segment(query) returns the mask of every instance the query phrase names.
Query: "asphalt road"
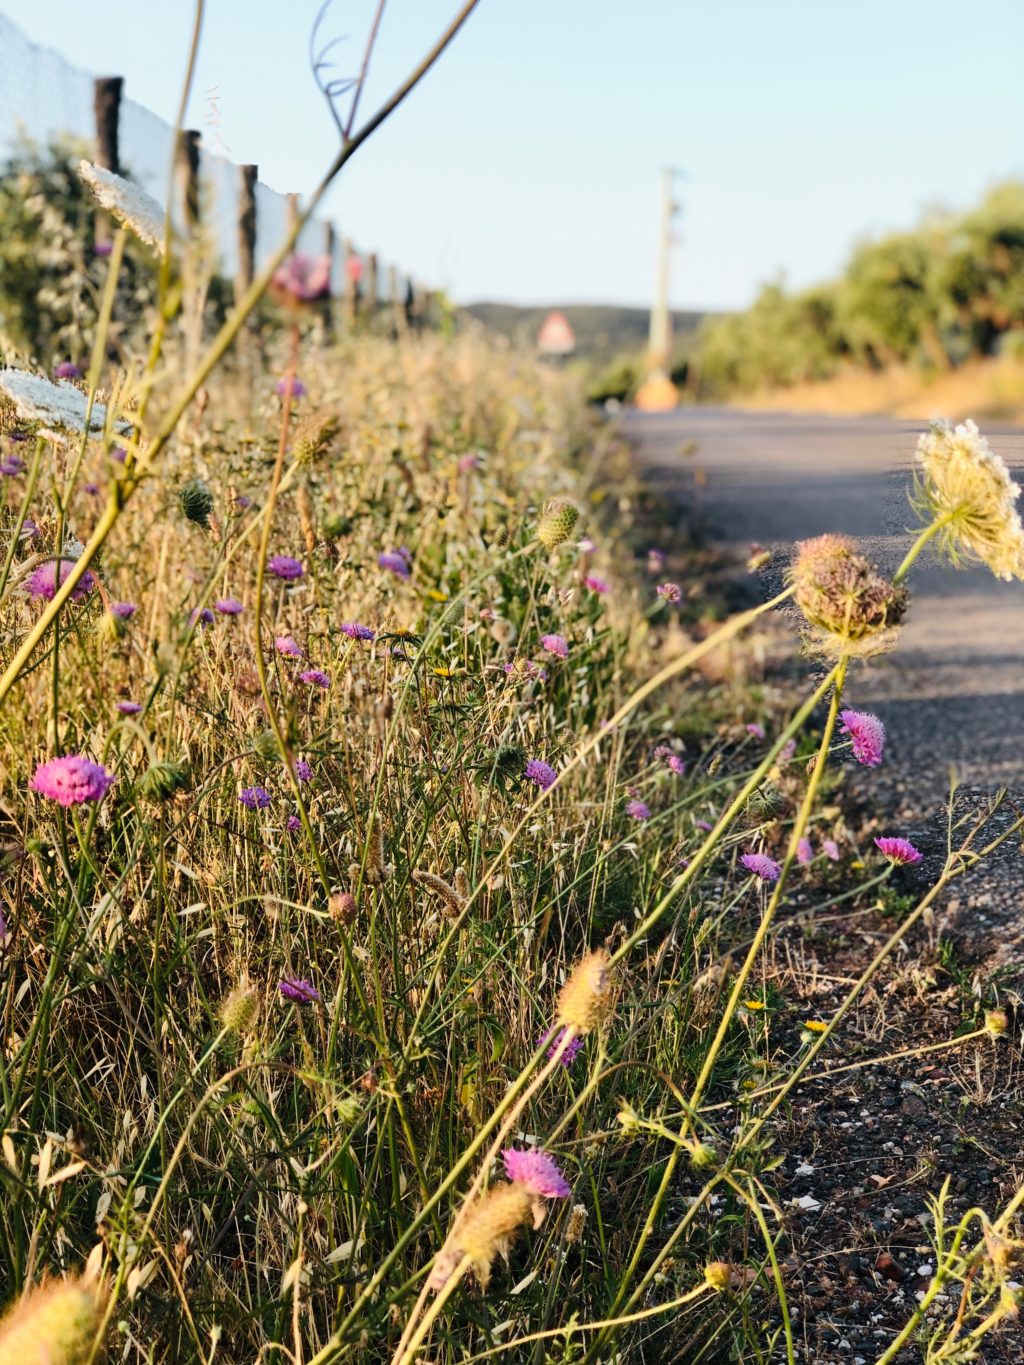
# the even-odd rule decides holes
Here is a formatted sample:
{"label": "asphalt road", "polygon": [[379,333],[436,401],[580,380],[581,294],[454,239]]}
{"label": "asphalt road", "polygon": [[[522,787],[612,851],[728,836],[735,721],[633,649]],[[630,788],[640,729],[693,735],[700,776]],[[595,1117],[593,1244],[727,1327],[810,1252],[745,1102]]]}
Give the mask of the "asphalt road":
{"label": "asphalt road", "polygon": [[[872,558],[891,572],[910,545],[915,518],[907,503],[914,446],[922,424],[875,418],[842,418],[686,408],[675,414],[624,414],[621,427],[634,442],[651,483],[678,504],[681,521],[697,520],[709,537],[726,550],[740,571],[753,541],[775,549],[776,559],[784,562],[794,541],[833,530],[863,539]],[[850,704],[874,710],[886,720],[890,741],[888,757],[903,790],[912,784],[921,803],[932,808],[945,797],[951,764],[965,784],[987,790],[1004,785],[1024,788],[1024,583],[1002,584],[983,568],[953,570],[939,565],[928,548],[911,578],[912,605],[895,652],[852,669],[847,691]],[[982,428],[1024,487],[1024,430]]]}

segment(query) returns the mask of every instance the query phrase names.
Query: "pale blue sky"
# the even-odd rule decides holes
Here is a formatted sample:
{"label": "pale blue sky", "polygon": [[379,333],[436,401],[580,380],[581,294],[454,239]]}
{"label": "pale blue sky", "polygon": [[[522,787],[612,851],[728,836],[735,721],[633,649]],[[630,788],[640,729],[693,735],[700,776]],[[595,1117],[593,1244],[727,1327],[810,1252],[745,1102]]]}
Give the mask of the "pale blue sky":
{"label": "pale blue sky", "polygon": [[[836,271],[857,236],[909,224],[929,204],[969,205],[994,181],[1024,172],[1024,2],[1015,0],[704,0],[484,0],[437,69],[347,169],[329,204],[346,233],[464,300],[647,302],[653,278],[659,166],[684,166],[682,241],[674,260],[672,300],[677,307],[739,307],[749,302],[760,283],[783,270],[791,284],[806,284]],[[210,0],[191,123],[201,125],[208,91],[217,86],[222,138],[234,159],[258,161],[262,178],[281,191],[311,188],[333,151],[334,131],[308,73],[306,51],[316,0]],[[169,120],[174,114],[193,7],[185,0],[0,0],[0,9],[32,38],[97,74],[124,74],[129,95]],[[378,63],[363,109],[409,66],[452,11],[446,0],[388,0]],[[354,35],[338,54],[352,71],[370,0],[336,0],[326,31]]]}

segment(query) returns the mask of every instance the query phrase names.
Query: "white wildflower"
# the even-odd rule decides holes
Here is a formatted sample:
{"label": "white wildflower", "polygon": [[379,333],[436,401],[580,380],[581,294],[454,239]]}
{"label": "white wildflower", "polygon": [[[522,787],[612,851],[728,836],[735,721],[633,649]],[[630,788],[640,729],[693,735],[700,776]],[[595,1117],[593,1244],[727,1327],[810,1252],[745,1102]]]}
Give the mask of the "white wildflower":
{"label": "white wildflower", "polygon": [[79,163],[77,170],[79,176],[92,191],[98,200],[117,220],[136,234],[139,238],[162,254],[164,247],[164,233],[165,213],[157,201],[139,186],[104,168],[84,160]]}
{"label": "white wildflower", "polygon": [[[5,400],[23,421],[43,423],[44,433],[85,430],[88,407],[87,396],[72,384],[64,381],[53,382],[41,376],[10,368],[2,368],[0,372],[0,404]],[[90,416],[89,428],[93,433],[104,430],[107,418],[107,410],[104,405],[94,402]],[[131,425],[124,421],[114,421],[113,426],[114,431],[127,432]]]}
{"label": "white wildflower", "polygon": [[918,465],[913,502],[918,511],[930,521],[941,524],[937,536],[939,548],[954,565],[961,555],[984,564],[1000,579],[1024,578],[1024,529],[1016,504],[1021,489],[1011,478],[1005,463],[990,447],[972,420],[952,428],[948,422],[936,422],[919,439],[916,456]]}

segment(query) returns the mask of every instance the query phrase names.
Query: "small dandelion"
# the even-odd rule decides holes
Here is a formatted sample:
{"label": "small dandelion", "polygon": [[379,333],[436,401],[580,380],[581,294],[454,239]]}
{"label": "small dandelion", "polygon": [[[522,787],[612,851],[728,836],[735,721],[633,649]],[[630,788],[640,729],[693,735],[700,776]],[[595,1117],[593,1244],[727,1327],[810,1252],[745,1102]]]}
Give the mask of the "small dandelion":
{"label": "small dandelion", "polygon": [[874,842],[883,856],[893,865],[908,865],[916,863],[922,860],[923,854],[906,839],[901,837],[887,836],[875,838]]}
{"label": "small dandelion", "polygon": [[320,1002],[321,996],[314,986],[307,979],[290,976],[281,979],[278,984],[278,989],[285,998],[295,1003],[306,1004]]}
{"label": "small dandelion", "polygon": [[569,655],[569,650],[567,642],[560,634],[546,634],[541,636],[541,644],[545,651],[558,658],[565,660]]}
{"label": "small dandelion", "polygon": [[881,765],[885,740],[885,728],[883,722],[875,715],[846,708],[840,713],[841,733],[849,735],[852,741],[852,752],[856,761],[865,766],[874,767]]}
{"label": "small dandelion", "polygon": [[742,855],[740,860],[743,866],[753,875],[762,881],[771,882],[778,881],[781,871],[781,867],[779,863],[763,853],[757,852],[747,852]]}
{"label": "small dandelion", "polygon": [[55,801],[64,807],[101,801],[116,779],[115,774],[82,755],[67,755],[49,760],[38,766],[30,783],[30,788],[46,798]]}
{"label": "small dandelion", "polygon": [[557,771],[542,760],[531,759],[526,763],[524,776],[529,780],[535,783],[542,791],[546,791],[552,787],[557,779]]}
{"label": "small dandelion", "polygon": [[269,790],[262,786],[257,785],[243,789],[239,792],[238,799],[243,806],[253,810],[264,809],[271,804],[272,796]]}

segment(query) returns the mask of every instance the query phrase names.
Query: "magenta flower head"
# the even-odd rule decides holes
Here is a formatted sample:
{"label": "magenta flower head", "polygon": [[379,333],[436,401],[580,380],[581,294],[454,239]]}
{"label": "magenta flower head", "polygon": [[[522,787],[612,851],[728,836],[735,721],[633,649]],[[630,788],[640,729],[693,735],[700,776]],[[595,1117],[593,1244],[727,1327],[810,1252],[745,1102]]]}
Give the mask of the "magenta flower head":
{"label": "magenta flower head", "polygon": [[302,397],[308,392],[301,379],[293,376],[290,380],[286,377],[278,381],[276,385],[276,393],[283,398],[290,394],[293,399]]}
{"label": "magenta flower head", "polygon": [[295,1003],[307,1004],[321,1001],[321,995],[308,980],[296,977],[283,977],[278,984],[278,989],[285,998]]}
{"label": "magenta flower head", "polygon": [[410,576],[409,564],[405,556],[397,552],[382,552],[378,557],[378,566],[395,574],[403,580],[408,580]]}
{"label": "magenta flower head", "polygon": [[626,812],[632,818],[638,821],[645,821],[649,819],[651,814],[650,810],[647,804],[640,800],[635,799],[628,802],[626,806]]}
{"label": "magenta flower head", "polygon": [[800,864],[805,866],[811,863],[814,857],[812,844],[808,838],[804,837],[799,840],[796,854],[797,860]]}
{"label": "magenta flower head", "polygon": [[604,580],[594,575],[589,575],[584,578],[584,583],[586,587],[596,594],[601,595],[607,595],[610,591],[610,585]]}
{"label": "magenta flower head", "polygon": [[21,473],[25,469],[24,461],[19,457],[15,455],[11,455],[0,461],[0,474],[8,477],[12,477]]}
{"label": "magenta flower head", "polygon": [[656,590],[658,595],[671,604],[677,604],[681,601],[682,593],[679,585],[671,582],[666,582],[659,585]]}
{"label": "magenta flower head", "polygon": [[523,1149],[509,1148],[501,1151],[506,1173],[511,1182],[522,1185],[529,1193],[546,1199],[565,1198],[570,1194],[570,1187],[553,1159],[540,1149]]}
{"label": "magenta flower head", "polygon": [[664,567],[667,561],[667,556],[664,551],[654,547],[648,549],[647,554],[647,568],[652,574],[657,573]]}
{"label": "magenta flower head", "polygon": [[312,669],[301,672],[298,676],[302,682],[308,685],[326,688],[330,686],[330,676],[322,670]]}
{"label": "magenta flower head", "polygon": [[207,607],[195,607],[189,615],[189,623],[190,627],[204,629],[213,623],[215,619],[213,611]]}
{"label": "magenta flower head", "polygon": [[[583,1047],[583,1037],[575,1036],[565,1047],[560,1056],[560,1064],[568,1069]],[[565,1028],[558,1028],[553,1034],[550,1032],[538,1039],[538,1045],[551,1040],[547,1055],[552,1060],[558,1052],[565,1033]]]}
{"label": "magenta flower head", "polygon": [[747,733],[759,739],[765,739],[766,735],[764,727],[760,723],[754,722],[746,724],[745,729]]}
{"label": "magenta flower head", "polygon": [[779,878],[781,871],[780,864],[763,853],[755,852],[749,852],[742,855],[740,860],[744,867],[755,876],[763,881],[776,882]]}
{"label": "magenta flower head", "polygon": [[93,255],[99,257],[107,257],[111,255],[113,250],[113,243],[106,241],[98,241],[93,243]]}
{"label": "magenta flower head", "polygon": [[293,658],[299,658],[303,657],[303,651],[291,636],[287,636],[276,637],[275,642],[275,649],[283,656]]}
{"label": "magenta flower head", "polygon": [[[56,561],[50,561],[38,566],[26,580],[25,588],[29,596],[35,599],[53,600],[58,586],[58,566]],[[94,589],[97,581],[91,571],[87,570],[71,593],[71,600],[80,601]],[[76,561],[62,558],[59,565],[59,585],[63,585],[73,569]]]}
{"label": "magenta flower head", "polygon": [[137,604],[125,601],[111,603],[110,611],[113,616],[121,620],[128,620],[132,618],[137,610]]}
{"label": "magenta flower head", "polygon": [[528,779],[532,781],[543,791],[550,789],[557,779],[557,774],[554,768],[539,759],[532,759],[527,762],[524,775]]}
{"label": "magenta flower head", "polygon": [[886,859],[894,865],[908,865],[920,862],[923,856],[908,840],[901,837],[880,837],[875,839],[875,844]]}
{"label": "magenta flower head", "polygon": [[832,861],[838,861],[840,856],[838,846],[834,840],[823,840],[822,847],[823,851],[828,859]]}
{"label": "magenta flower head", "polygon": [[883,722],[875,715],[846,708],[840,714],[842,725],[841,733],[851,735],[853,756],[861,765],[873,767],[879,766],[882,761],[885,738],[885,728]]}
{"label": "magenta flower head", "polygon": [[272,798],[271,793],[264,787],[258,785],[241,790],[238,799],[240,803],[249,809],[265,809],[271,804]]}
{"label": "magenta flower head", "polygon": [[375,632],[370,628],[357,622],[343,622],[340,627],[342,633],[351,639],[355,640],[372,641],[375,637]]}
{"label": "magenta flower head", "polygon": [[55,378],[60,379],[77,379],[82,377],[82,371],[78,366],[71,362],[61,362],[55,368],[53,372]]}
{"label": "magenta flower head", "polygon": [[30,784],[31,789],[65,807],[85,803],[100,802],[115,780],[115,775],[82,755],[68,755],[52,759],[38,766]]}
{"label": "magenta flower head", "polygon": [[243,604],[233,597],[217,599],[214,603],[214,607],[217,612],[223,615],[232,616],[237,616],[243,613],[244,609]]}
{"label": "magenta flower head", "polygon": [[313,777],[313,771],[309,763],[304,760],[300,759],[295,762],[295,768],[296,776],[300,782],[308,783],[312,781]]}
{"label": "magenta flower head", "polygon": [[311,303],[331,296],[331,259],[325,255],[313,258],[295,254],[282,264],[272,276],[271,288],[279,301],[294,304]]}
{"label": "magenta flower head", "polygon": [[94,496],[100,493],[100,487],[96,482],[88,481],[82,484],[83,491],[90,495]]}
{"label": "magenta flower head", "polygon": [[130,715],[134,715],[138,714],[143,710],[142,705],[134,701],[128,700],[122,700],[117,703],[117,709],[121,714]]}
{"label": "magenta flower head", "polygon": [[290,832],[296,832],[302,828],[301,819],[296,815],[292,814],[287,817],[286,822],[286,830]]}
{"label": "magenta flower head", "polygon": [[477,454],[470,452],[460,456],[457,463],[459,473],[469,473],[480,467],[480,461]]}
{"label": "magenta flower head", "polygon": [[270,557],[267,562],[267,567],[271,574],[284,581],[294,581],[304,577],[305,571],[301,561],[293,557],[285,555],[276,555]]}
{"label": "magenta flower head", "polygon": [[558,634],[546,634],[541,636],[541,644],[548,653],[563,660],[568,658],[569,652],[566,640]]}

